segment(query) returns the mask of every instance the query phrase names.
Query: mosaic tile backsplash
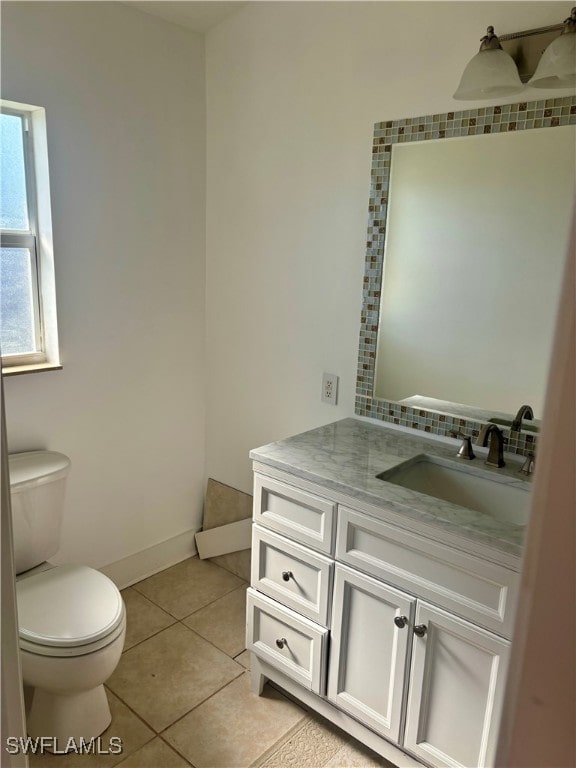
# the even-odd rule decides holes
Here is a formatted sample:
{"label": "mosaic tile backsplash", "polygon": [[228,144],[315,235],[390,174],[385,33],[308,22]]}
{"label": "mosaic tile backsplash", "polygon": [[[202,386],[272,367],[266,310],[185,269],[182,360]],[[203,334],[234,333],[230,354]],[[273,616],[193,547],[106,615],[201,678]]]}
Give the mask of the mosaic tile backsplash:
{"label": "mosaic tile backsplash", "polygon": [[[359,415],[438,435],[449,436],[451,432],[460,430],[476,438],[484,422],[467,417],[446,414],[373,398],[376,355],[382,281],[382,270],[386,231],[387,208],[392,147],[396,143],[507,132],[537,128],[576,125],[576,95],[558,98],[480,108],[377,123],[374,131],[368,227],[357,376],[355,412]],[[537,437],[533,434],[504,432],[508,441],[506,451],[524,455],[535,451]]]}

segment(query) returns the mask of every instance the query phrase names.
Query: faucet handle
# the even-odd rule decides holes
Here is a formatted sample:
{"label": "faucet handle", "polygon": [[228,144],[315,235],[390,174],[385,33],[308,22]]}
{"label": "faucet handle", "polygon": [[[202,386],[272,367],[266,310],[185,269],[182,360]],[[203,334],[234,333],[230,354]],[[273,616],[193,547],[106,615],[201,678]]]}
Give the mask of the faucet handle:
{"label": "faucet handle", "polygon": [[519,471],[520,472],[527,475],[531,475],[533,473],[535,465],[535,453],[528,453],[522,466]]}
{"label": "faucet handle", "polygon": [[461,431],[450,430],[450,434],[455,438],[462,439],[462,443],[458,451],[457,456],[467,460],[471,460],[475,458],[475,455],[472,448],[471,437],[466,435]]}

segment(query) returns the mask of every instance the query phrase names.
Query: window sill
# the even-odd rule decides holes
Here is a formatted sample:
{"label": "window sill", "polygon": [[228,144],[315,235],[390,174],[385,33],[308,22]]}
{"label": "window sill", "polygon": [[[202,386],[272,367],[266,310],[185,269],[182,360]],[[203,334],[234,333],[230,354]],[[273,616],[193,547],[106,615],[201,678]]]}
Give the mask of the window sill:
{"label": "window sill", "polygon": [[32,364],[16,366],[2,367],[2,373],[3,377],[13,376],[36,372],[60,370],[64,367],[60,364],[50,363],[32,363]]}

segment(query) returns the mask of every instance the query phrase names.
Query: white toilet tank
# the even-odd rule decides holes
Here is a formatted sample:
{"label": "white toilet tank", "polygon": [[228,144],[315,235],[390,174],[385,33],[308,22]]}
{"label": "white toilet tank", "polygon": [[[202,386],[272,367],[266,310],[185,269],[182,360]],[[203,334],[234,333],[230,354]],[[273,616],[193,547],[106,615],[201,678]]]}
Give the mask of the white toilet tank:
{"label": "white toilet tank", "polygon": [[9,464],[13,526],[15,568],[17,575],[46,561],[56,553],[60,546],[60,536],[64,502],[65,485],[71,462],[68,457],[60,453],[49,451],[35,451],[9,455]]}

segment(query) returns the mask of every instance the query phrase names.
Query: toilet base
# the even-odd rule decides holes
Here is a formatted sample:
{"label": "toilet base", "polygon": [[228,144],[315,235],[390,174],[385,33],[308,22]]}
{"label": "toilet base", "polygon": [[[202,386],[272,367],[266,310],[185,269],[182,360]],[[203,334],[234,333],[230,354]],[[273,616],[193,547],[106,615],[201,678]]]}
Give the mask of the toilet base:
{"label": "toilet base", "polygon": [[27,725],[28,734],[32,737],[49,737],[54,740],[54,751],[76,751],[81,745],[81,739],[85,743],[101,735],[111,723],[111,713],[104,686],[100,685],[95,688],[82,692],[63,695],[35,687]]}

